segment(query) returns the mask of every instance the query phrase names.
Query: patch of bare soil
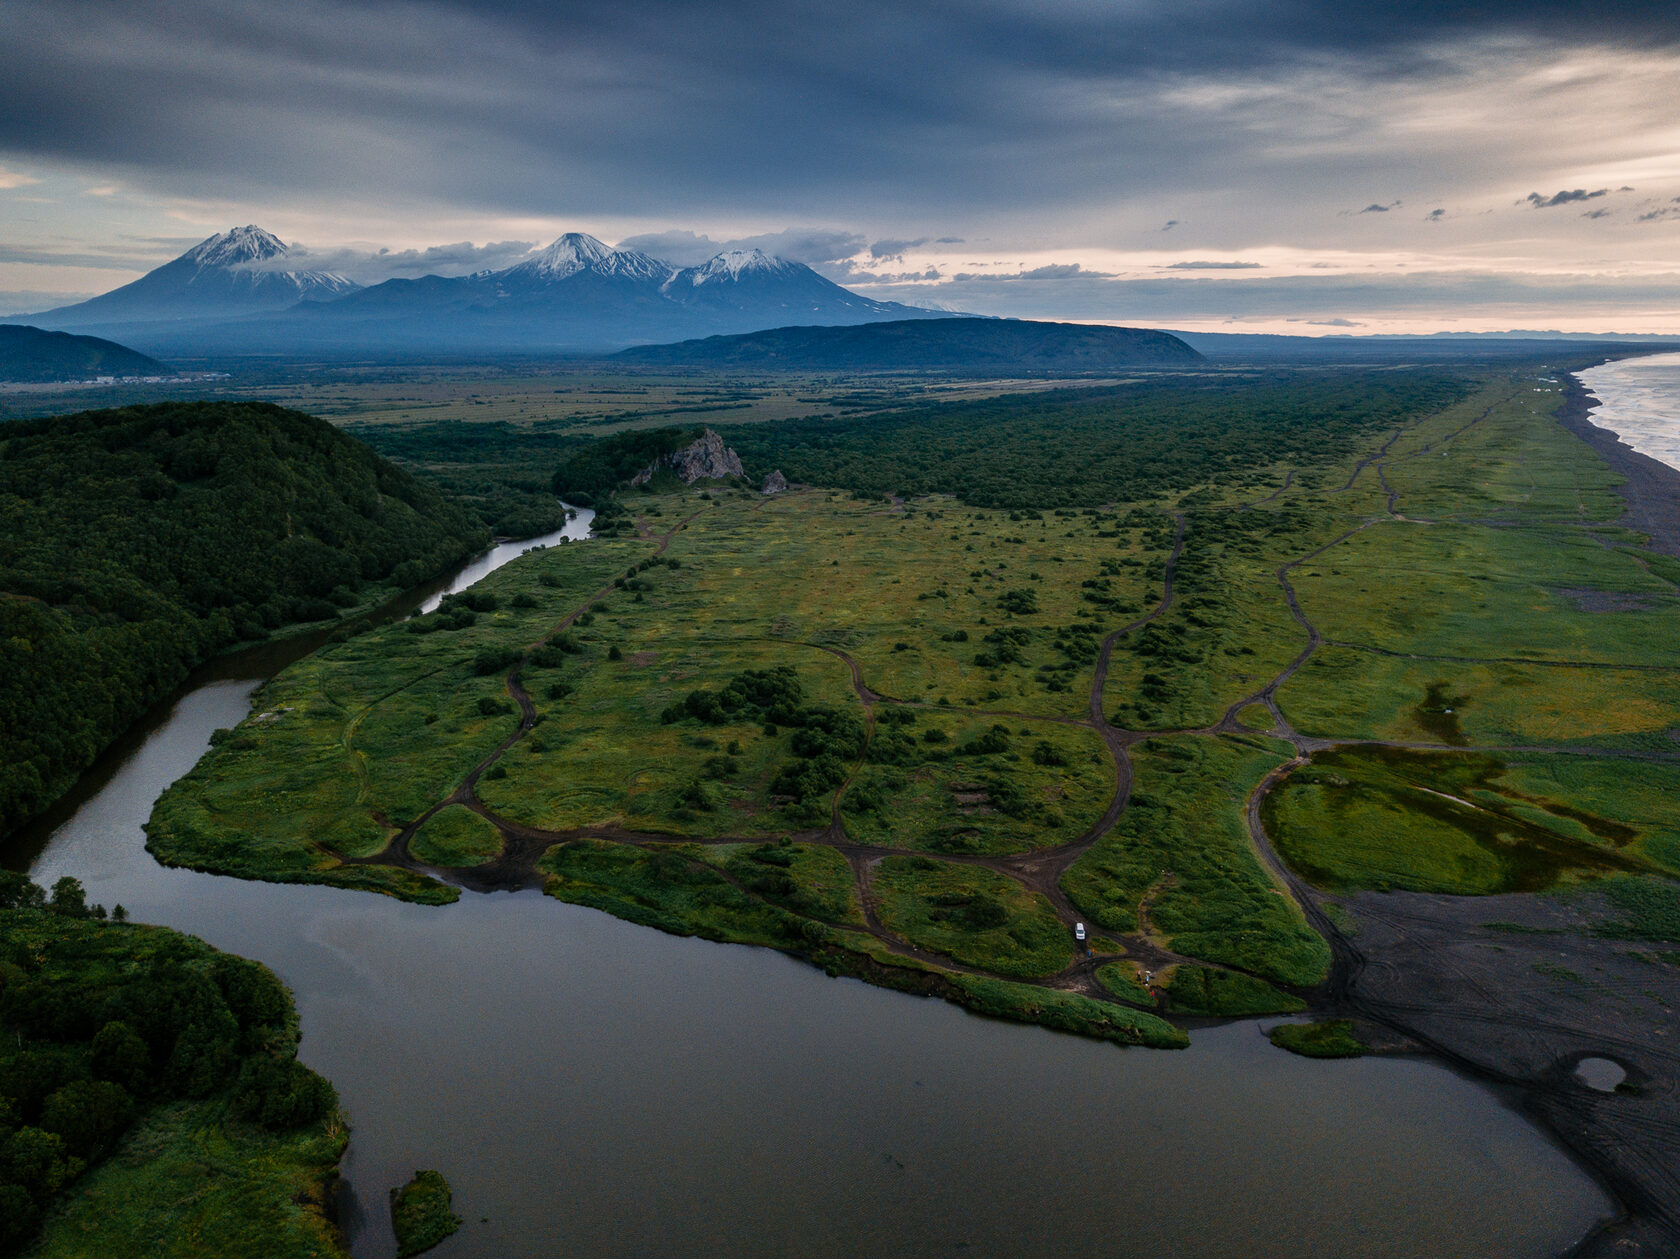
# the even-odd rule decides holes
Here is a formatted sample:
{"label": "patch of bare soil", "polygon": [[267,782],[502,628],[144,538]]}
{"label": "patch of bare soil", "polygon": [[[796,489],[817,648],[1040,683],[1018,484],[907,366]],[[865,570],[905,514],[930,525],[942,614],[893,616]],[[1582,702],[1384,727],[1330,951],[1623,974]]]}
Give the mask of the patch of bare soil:
{"label": "patch of bare soil", "polygon": [[[1520,1106],[1561,1138],[1625,1204],[1630,1215],[1584,1241],[1578,1256],[1680,1256],[1680,1023],[1680,971],[1670,946],[1606,938],[1594,929],[1615,916],[1597,895],[1456,897],[1403,893],[1364,893],[1339,899],[1358,924],[1351,945],[1364,962],[1350,979],[1346,1002],[1360,1016],[1403,1033],[1448,1060],[1513,1087]],[[1588,1057],[1610,1059],[1628,1072],[1622,1088],[1607,1093],[1592,1089],[1574,1074],[1578,1063]]]}

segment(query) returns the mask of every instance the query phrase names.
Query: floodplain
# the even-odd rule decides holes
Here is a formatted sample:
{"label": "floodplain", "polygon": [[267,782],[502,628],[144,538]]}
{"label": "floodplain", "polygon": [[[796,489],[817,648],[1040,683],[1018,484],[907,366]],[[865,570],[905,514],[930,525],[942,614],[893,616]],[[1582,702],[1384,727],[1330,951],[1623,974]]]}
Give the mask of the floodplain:
{"label": "floodplain", "polygon": [[[1680,869],[1680,839],[1661,804],[1675,770],[1666,732],[1680,726],[1672,658],[1680,605],[1668,563],[1617,525],[1616,479],[1551,418],[1562,397],[1519,374],[1487,372],[1474,379],[1391,385],[1365,413],[1322,420],[1316,433],[1274,420],[1290,460],[1272,461],[1266,423],[1337,387],[1251,381],[1219,428],[1226,474],[1149,460],[1149,423],[1182,448],[1170,385],[1147,386],[1133,445],[1101,449],[1131,471],[1093,502],[1050,510],[970,504],[956,488],[906,495],[880,491],[884,465],[915,433],[873,428],[869,447],[773,434],[743,448],[787,457],[808,480],[779,496],[721,482],[625,493],[609,536],[532,553],[427,616],[347,639],[290,668],[259,691],[255,713],[158,804],[149,844],[162,861],[254,877],[328,882],[437,903],[469,889],[525,886],[679,933],[772,946],[880,984],[943,995],[977,1010],[1156,1045],[1183,1043],[1168,1015],[1293,1011],[1332,974],[1332,947],[1298,877],[1327,890],[1561,891],[1607,877],[1666,887]],[[1041,442],[1044,429],[1004,434],[996,404],[972,405],[977,440]],[[1063,423],[1062,399],[1032,403],[1035,424]],[[1033,494],[1029,463],[1013,488],[986,494]],[[1101,436],[1104,408],[1079,421]]]}

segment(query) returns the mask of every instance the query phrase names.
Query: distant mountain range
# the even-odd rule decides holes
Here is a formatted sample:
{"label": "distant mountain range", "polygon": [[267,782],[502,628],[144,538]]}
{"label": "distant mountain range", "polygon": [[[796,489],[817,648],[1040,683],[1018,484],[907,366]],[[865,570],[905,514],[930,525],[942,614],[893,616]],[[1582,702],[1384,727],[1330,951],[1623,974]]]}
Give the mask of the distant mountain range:
{"label": "distant mountain range", "polygon": [[950,317],[941,319],[879,322],[849,327],[789,327],[628,349],[614,356],[614,361],[642,365],[737,368],[744,370],[937,370],[947,372],[1099,372],[1144,365],[1169,365],[1199,362],[1203,357],[1177,336],[1153,330],[1034,321]]}
{"label": "distant mountain range", "polygon": [[381,351],[394,352],[597,351],[789,324],[828,325],[938,317],[948,314],[860,297],[800,264],[752,250],[723,253],[700,266],[681,268],[635,251],[614,249],[583,233],[566,233],[538,255],[507,268],[458,277],[428,276],[363,287],[339,274],[286,268],[287,245],[256,226],[245,226],[209,239],[131,284],[81,303],[22,318],[46,328],[97,332],[149,350],[180,353]]}
{"label": "distant mountain range", "polygon": [[168,374],[171,369],[154,359],[108,340],[22,325],[0,324],[0,381],[36,383],[86,380],[102,376],[147,376]]}

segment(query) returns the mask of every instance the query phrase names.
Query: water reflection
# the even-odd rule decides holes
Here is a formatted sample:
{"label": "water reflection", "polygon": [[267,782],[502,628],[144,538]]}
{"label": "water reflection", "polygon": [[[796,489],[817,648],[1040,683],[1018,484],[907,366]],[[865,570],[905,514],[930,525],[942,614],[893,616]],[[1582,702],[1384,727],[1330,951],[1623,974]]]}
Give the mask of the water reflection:
{"label": "water reflection", "polygon": [[1485,1089],[1422,1061],[1310,1062],[1272,1049],[1251,1022],[1198,1032],[1187,1052],[1133,1051],[969,1016],[953,1007],[835,979],[775,953],[671,937],[527,892],[472,897],[440,910],[337,889],[250,883],[158,867],[144,852],[142,825],[157,795],[201,756],[211,731],[243,717],[254,680],[210,682],[186,694],[64,822],[40,839],[31,870],[44,883],[68,872],[85,880],[91,898],[269,963],[296,992],[305,1033],[300,1056],[337,1083],[355,1128],[346,1165],[357,1259],[392,1256],[385,1192],[423,1166],[449,1176],[466,1225],[438,1256],[650,1255],[993,1255],[1148,1254],[1158,1256],[1541,1256],[1561,1253],[1612,1207],[1602,1191],[1558,1150]]}

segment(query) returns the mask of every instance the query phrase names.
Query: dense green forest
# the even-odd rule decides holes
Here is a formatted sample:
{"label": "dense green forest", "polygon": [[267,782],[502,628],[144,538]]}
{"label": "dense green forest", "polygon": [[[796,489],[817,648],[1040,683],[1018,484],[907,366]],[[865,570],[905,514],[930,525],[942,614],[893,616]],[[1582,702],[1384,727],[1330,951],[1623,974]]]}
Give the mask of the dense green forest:
{"label": "dense green forest", "polygon": [[1313,468],[1344,456],[1359,438],[1466,397],[1470,383],[1447,371],[1421,370],[1403,373],[1350,371],[1328,375],[1278,374],[1243,380],[1149,382],[1101,390],[1071,390],[917,407],[874,417],[794,420],[776,424],[718,426],[752,477],[780,467],[789,480],[879,494],[952,493],[977,506],[1012,508],[1082,507],[1178,492],[1213,483],[1243,482],[1250,472],[1276,464]]}
{"label": "dense green forest", "polygon": [[543,421],[517,426],[504,421],[445,420],[426,424],[365,423],[344,425],[342,431],[364,442],[380,455],[419,470],[480,515],[497,536],[523,538],[558,529],[565,524],[564,509],[550,492],[549,471],[567,450],[584,445],[586,439],[556,432],[570,421]]}
{"label": "dense green forest", "polygon": [[[206,1102],[257,1163],[265,1162],[279,1133],[313,1151],[316,1177],[330,1174],[342,1146],[342,1133],[325,1130],[338,1108],[332,1085],[296,1060],[297,1026],[289,995],[272,972],[254,962],[213,950],[199,940],[166,929],[126,923],[87,903],[77,879],[60,878],[49,896],[22,875],[0,871],[0,1254],[12,1253],[33,1237],[49,1210],[118,1147],[127,1132],[163,1107]],[[307,1217],[295,1211],[294,1229],[317,1236],[328,1230],[323,1216]],[[201,1187],[187,1182],[173,1187],[177,1196],[194,1197]],[[125,1207],[140,1215],[150,1205],[136,1202]]]}
{"label": "dense green forest", "polygon": [[441,494],[316,418],[263,403],[166,403],[11,424],[0,429],[0,805],[0,834],[45,808],[126,727],[209,655],[297,623],[330,620],[380,587],[403,588],[433,576],[487,543],[481,523]]}

